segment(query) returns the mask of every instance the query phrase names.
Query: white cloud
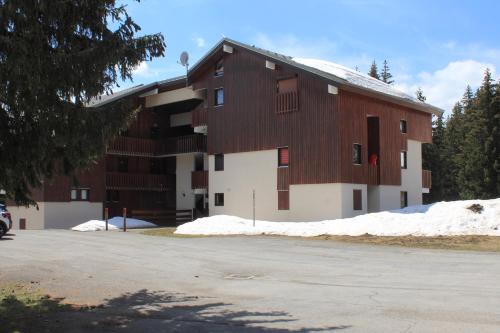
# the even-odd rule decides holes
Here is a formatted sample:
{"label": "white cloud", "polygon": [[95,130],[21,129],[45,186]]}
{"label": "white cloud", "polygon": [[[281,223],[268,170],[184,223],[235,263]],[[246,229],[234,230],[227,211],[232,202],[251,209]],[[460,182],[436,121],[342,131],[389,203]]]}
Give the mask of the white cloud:
{"label": "white cloud", "polygon": [[489,67],[495,79],[496,75],[496,67],[490,63],[469,60],[465,60],[450,62],[444,68],[431,72],[421,72],[415,77],[407,75],[397,76],[398,80],[394,86],[399,89],[415,97],[415,92],[420,86],[427,98],[427,102],[443,109],[446,111],[450,111],[455,103],[460,100],[467,85],[470,85],[473,89],[478,87],[481,83],[483,78],[485,69]]}
{"label": "white cloud", "polygon": [[148,64],[147,63],[143,61],[132,71],[132,75],[134,76],[149,77],[153,77],[157,75],[158,73],[150,68]]}
{"label": "white cloud", "polygon": [[195,44],[196,42],[197,47],[202,48],[204,48],[206,44],[206,42],[204,38],[200,37],[196,37],[195,39],[194,37]]}

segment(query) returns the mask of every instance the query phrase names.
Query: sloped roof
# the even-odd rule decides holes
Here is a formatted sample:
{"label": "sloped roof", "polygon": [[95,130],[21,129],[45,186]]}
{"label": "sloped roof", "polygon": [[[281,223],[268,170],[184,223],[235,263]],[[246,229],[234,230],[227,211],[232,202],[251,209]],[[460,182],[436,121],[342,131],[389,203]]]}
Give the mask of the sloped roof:
{"label": "sloped roof", "polygon": [[189,75],[195,71],[225,43],[241,47],[252,52],[265,56],[265,57],[314,74],[336,83],[341,86],[349,86],[384,97],[388,98],[397,103],[402,103],[407,106],[412,107],[421,111],[438,114],[444,112],[443,110],[427,103],[422,102],[388,84],[364,74],[339,64],[323,60],[300,58],[295,58],[239,42],[228,38],[224,38],[218,43],[202,58],[190,69]]}

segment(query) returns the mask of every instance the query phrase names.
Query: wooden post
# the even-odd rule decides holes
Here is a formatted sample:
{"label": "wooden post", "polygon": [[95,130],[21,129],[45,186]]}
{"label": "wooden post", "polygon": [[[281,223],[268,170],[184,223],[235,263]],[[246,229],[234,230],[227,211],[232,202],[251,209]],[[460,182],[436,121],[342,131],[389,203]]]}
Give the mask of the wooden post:
{"label": "wooden post", "polygon": [[252,194],[253,192],[253,227],[255,227],[255,190],[253,190]]}
{"label": "wooden post", "polygon": [[123,231],[126,232],[127,230],[127,225],[126,218],[127,212],[127,208],[123,208]]}
{"label": "wooden post", "polygon": [[191,222],[194,221],[194,208],[192,208],[191,213]]}
{"label": "wooden post", "polygon": [[106,207],[104,212],[105,218],[105,230],[108,231],[108,219],[109,215],[108,208]]}

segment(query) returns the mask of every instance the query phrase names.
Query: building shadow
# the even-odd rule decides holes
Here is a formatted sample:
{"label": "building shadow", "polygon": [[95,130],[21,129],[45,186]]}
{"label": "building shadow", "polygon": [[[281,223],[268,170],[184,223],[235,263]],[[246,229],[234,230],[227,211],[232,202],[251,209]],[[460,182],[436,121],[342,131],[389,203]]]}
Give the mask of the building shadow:
{"label": "building shadow", "polygon": [[143,290],[133,293],[128,293],[106,301],[97,307],[80,307],[64,303],[62,299],[45,298],[38,304],[27,304],[25,300],[13,295],[5,298],[0,302],[0,332],[21,332],[26,333],[37,332],[68,332],[72,333],[89,332],[139,332],[143,333],[176,332],[234,332],[243,333],[266,332],[270,333],[303,332],[333,332],[351,327],[343,325],[324,327],[297,327],[295,319],[287,313],[282,311],[260,312],[236,310],[229,304],[218,302],[213,302],[209,299],[162,292]]}

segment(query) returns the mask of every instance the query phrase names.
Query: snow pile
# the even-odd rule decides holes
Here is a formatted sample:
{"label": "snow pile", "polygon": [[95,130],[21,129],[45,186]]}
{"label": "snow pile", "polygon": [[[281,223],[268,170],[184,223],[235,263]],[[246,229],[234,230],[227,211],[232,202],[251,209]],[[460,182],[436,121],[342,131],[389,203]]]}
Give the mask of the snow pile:
{"label": "snow pile", "polygon": [[[105,230],[105,221],[101,220],[91,220],[84,223],[78,225],[72,228],[73,231],[96,231]],[[127,218],[127,229],[156,227],[156,225],[152,223],[142,220],[131,218]],[[114,217],[108,220],[108,230],[114,230],[123,229],[123,217]]]}
{"label": "snow pile", "polygon": [[[357,236],[365,234],[384,236],[401,236],[406,235],[427,236],[450,235],[485,235],[500,236],[500,199],[443,202],[427,205],[413,206],[397,210],[361,215],[353,218],[349,218],[316,222],[279,222],[257,221],[254,228],[252,220],[232,216],[222,215],[198,219],[196,221],[184,224],[177,228],[176,234],[227,235],[241,234],[246,235],[256,235],[261,234],[309,237],[323,235],[342,235]],[[481,204],[484,208],[483,213],[475,213],[468,209],[472,204]]]}
{"label": "snow pile", "polygon": [[317,59],[297,58],[293,58],[292,60],[298,63],[324,72],[345,80],[354,85],[380,92],[386,94],[420,103],[420,101],[407,94],[396,89],[392,86],[374,78],[341,65],[331,62]]}

